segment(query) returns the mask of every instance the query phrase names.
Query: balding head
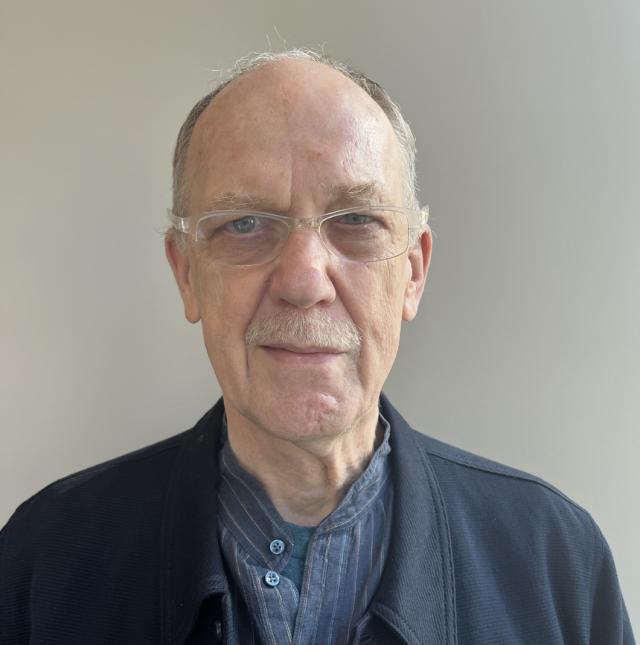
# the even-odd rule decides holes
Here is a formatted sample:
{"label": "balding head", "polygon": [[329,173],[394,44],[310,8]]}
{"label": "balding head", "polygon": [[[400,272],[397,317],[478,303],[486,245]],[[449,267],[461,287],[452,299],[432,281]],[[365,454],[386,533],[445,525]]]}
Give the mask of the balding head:
{"label": "balding head", "polygon": [[[214,99],[219,103],[225,94],[229,97],[233,85],[239,98],[242,92],[245,100],[255,100],[255,105],[263,111],[259,118],[265,128],[267,96],[275,96],[278,102],[304,98],[296,89],[314,92],[329,91],[328,100],[318,108],[331,119],[331,107],[340,96],[346,97],[350,91],[358,89],[370,98],[386,116],[399,144],[400,160],[402,172],[404,206],[417,207],[415,179],[415,145],[413,136],[398,107],[382,87],[359,72],[343,64],[311,51],[293,50],[277,54],[259,54],[243,59],[237,63],[229,79],[222,83],[195,105],[185,121],[179,133],[174,156],[174,197],[173,210],[177,215],[186,216],[190,211],[189,200],[192,184],[190,177],[186,173],[187,161],[195,155],[190,151],[192,138],[197,124]],[[340,94],[331,96],[331,87],[340,89]],[[287,87],[287,76],[289,81],[295,80],[299,87],[290,82]],[[259,90],[264,93],[261,97]]]}
{"label": "balding head", "polygon": [[183,171],[188,183],[187,215],[222,206],[219,195],[230,193],[239,194],[250,189],[250,195],[260,195],[260,207],[279,212],[298,211],[310,203],[323,208],[331,204],[332,193],[339,190],[338,183],[350,187],[369,186],[378,188],[378,193],[371,195],[384,203],[399,203],[403,198],[402,152],[388,118],[368,94],[341,73],[321,63],[302,60],[281,60],[265,64],[241,76],[225,87],[202,113],[194,128]]}

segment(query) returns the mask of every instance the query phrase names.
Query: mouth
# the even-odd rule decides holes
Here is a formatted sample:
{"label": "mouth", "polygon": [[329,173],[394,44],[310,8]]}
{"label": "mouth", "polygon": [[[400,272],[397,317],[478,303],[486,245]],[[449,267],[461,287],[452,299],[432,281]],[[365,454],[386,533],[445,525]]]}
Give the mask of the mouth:
{"label": "mouth", "polygon": [[272,358],[279,362],[291,365],[302,365],[324,363],[334,360],[345,352],[339,349],[330,347],[305,346],[301,346],[286,344],[282,345],[262,345],[258,347],[263,350]]}
{"label": "mouth", "polygon": [[261,346],[268,349],[275,349],[282,350],[294,353],[305,354],[321,353],[334,354],[343,353],[342,350],[335,348],[323,346],[306,346],[284,343],[286,344],[278,344],[268,345]]}

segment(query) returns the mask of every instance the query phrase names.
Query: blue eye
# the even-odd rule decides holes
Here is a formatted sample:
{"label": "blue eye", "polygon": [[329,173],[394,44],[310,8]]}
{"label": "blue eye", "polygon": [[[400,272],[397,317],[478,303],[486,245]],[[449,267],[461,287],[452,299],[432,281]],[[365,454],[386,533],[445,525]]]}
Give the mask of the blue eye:
{"label": "blue eye", "polygon": [[368,224],[373,219],[368,215],[357,213],[350,213],[344,215],[340,217],[341,222],[348,225],[355,225]]}
{"label": "blue eye", "polygon": [[257,218],[254,216],[247,216],[228,222],[225,226],[225,228],[230,227],[232,232],[241,234],[245,234],[254,232],[258,226],[259,223]]}

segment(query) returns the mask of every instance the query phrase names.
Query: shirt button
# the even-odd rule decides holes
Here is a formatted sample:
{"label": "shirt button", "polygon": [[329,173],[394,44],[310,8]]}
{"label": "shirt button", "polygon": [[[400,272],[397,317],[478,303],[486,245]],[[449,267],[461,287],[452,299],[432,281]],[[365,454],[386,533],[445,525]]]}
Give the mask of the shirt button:
{"label": "shirt button", "polygon": [[282,553],[285,549],[285,545],[283,541],[279,539],[274,539],[269,546],[270,550],[273,554],[278,555]]}
{"label": "shirt button", "polygon": [[265,574],[264,579],[267,585],[271,587],[275,587],[279,584],[280,580],[278,573],[274,571],[269,571]]}

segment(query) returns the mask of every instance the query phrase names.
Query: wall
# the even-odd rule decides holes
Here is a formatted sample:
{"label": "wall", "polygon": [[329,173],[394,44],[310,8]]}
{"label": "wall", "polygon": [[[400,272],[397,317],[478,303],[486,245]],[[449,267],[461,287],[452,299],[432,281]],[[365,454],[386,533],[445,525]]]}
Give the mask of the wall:
{"label": "wall", "polygon": [[0,392],[0,524],[23,499],[58,477],[188,428],[219,395],[197,329],[186,324],[161,244],[164,209],[170,202],[170,155],[178,127],[192,103],[210,88],[235,58],[253,50],[325,43],[327,52],[360,67],[384,84],[401,104],[418,137],[421,198],[430,204],[436,238],[431,277],[418,321],[406,326],[400,357],[385,389],[411,422],[424,431],[456,445],[542,476],[589,510],[604,531],[614,552],[630,615],[640,614],[639,520],[637,511],[640,398],[639,211],[640,7],[630,0],[447,1],[257,2],[98,2],[94,0],[25,3],[5,0],[0,7],[0,184],[5,227],[0,243],[2,270]]}

